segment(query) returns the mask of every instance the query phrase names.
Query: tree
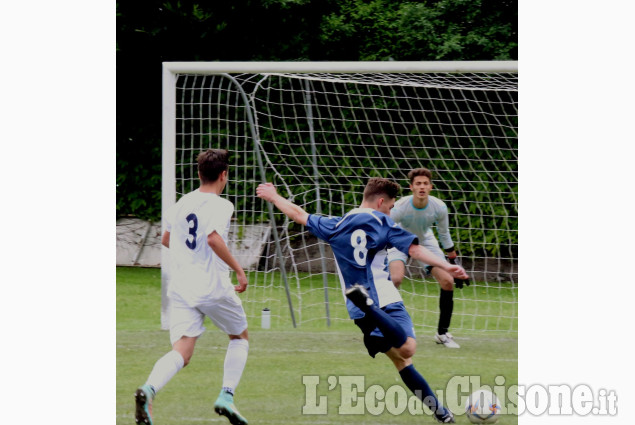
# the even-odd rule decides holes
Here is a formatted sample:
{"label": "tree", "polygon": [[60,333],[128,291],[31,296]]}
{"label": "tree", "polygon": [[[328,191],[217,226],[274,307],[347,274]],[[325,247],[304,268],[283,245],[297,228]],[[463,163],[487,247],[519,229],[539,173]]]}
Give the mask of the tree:
{"label": "tree", "polygon": [[161,64],[165,61],[279,61],[302,60],[324,61],[350,60],[494,60],[517,59],[517,1],[469,0],[410,1],[380,0],[236,0],[228,2],[154,1],[117,3],[117,215],[134,214],[147,219],[158,219],[160,215],[161,143]]}

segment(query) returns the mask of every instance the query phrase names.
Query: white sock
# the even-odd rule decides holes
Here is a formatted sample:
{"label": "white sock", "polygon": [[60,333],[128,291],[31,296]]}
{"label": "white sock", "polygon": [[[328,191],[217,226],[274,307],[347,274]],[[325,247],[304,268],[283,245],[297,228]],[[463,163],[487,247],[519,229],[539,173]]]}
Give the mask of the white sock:
{"label": "white sock", "polygon": [[182,356],[179,352],[172,350],[166,354],[156,362],[152,371],[150,374],[146,383],[154,388],[155,394],[166,385],[173,376],[184,367],[184,360]]}
{"label": "white sock", "polygon": [[245,367],[247,359],[249,346],[248,340],[244,339],[232,339],[229,343],[224,364],[223,389],[233,394],[235,389],[238,385]]}

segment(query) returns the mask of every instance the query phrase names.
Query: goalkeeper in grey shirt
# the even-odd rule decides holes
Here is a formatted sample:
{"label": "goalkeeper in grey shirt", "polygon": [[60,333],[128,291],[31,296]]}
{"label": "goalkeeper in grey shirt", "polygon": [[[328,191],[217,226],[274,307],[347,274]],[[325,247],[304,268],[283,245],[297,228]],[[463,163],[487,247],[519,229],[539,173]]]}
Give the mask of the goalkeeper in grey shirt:
{"label": "goalkeeper in grey shirt", "polygon": [[[403,228],[418,236],[420,244],[442,259],[446,256],[449,262],[455,263],[457,255],[449,230],[449,223],[447,207],[444,202],[430,194],[433,187],[431,172],[425,168],[412,169],[408,174],[412,195],[400,199],[390,213],[390,217]],[[464,284],[469,285],[469,280],[455,279],[443,269],[421,263],[427,275],[432,275],[439,283],[441,288],[439,305],[440,311],[437,333],[435,337],[436,342],[450,348],[460,348],[448,331],[451,320],[453,308],[453,290],[455,282],[458,288],[462,288]],[[388,252],[389,271],[394,285],[399,287],[405,275],[405,267],[408,257],[398,250],[392,249]],[[431,228],[430,227],[436,225],[443,252]]]}

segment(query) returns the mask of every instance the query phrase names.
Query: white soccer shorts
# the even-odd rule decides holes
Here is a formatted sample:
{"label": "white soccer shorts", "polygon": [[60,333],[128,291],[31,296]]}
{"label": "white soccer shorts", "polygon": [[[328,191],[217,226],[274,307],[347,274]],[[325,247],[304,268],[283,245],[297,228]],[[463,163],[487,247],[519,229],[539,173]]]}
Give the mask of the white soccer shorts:
{"label": "white soccer shorts", "polygon": [[[432,231],[429,231],[425,234],[423,239],[419,238],[419,244],[430,251],[436,256],[440,258],[445,260],[445,255],[441,249],[437,239]],[[402,252],[395,248],[390,248],[387,255],[388,263],[398,260],[404,262],[406,265],[408,260],[408,255]],[[426,270],[428,270],[429,265],[422,262],[418,261],[421,266]]]}
{"label": "white soccer shorts", "polygon": [[194,337],[200,336],[206,329],[203,325],[205,316],[209,317],[213,324],[228,335],[240,335],[247,327],[247,319],[240,299],[236,293],[228,292],[225,296],[199,304],[194,307],[177,298],[170,298],[170,312],[169,316],[170,328],[170,340],[172,345],[183,336]]}

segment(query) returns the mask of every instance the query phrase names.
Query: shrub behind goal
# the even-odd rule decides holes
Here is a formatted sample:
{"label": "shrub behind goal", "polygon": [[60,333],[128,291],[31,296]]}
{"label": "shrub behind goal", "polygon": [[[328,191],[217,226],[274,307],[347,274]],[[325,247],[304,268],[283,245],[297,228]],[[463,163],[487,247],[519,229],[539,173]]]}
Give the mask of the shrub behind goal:
{"label": "shrub behind goal", "polygon": [[[198,187],[196,155],[207,148],[225,148],[231,153],[230,180],[224,194],[237,207],[230,234],[230,247],[248,273],[251,288],[241,296],[250,319],[259,318],[263,307],[271,310],[272,324],[302,326],[348,320],[330,248],[255,196],[255,186],[264,181],[274,182],[280,193],[313,214],[342,215],[359,204],[368,177],[392,178],[402,186],[402,196],[410,194],[406,175],[411,168],[425,167],[433,171],[434,194],[448,204],[453,239],[473,284],[456,292],[452,329],[517,332],[518,172],[518,80],[516,62],[281,62],[256,62],[220,63],[164,63],[163,96],[163,211],[184,194]],[[438,317],[438,286],[434,280],[426,278],[416,263],[409,263],[401,292],[417,329],[435,328]],[[163,287],[170,277],[163,261]],[[165,328],[167,311],[164,298],[162,320]]]}

